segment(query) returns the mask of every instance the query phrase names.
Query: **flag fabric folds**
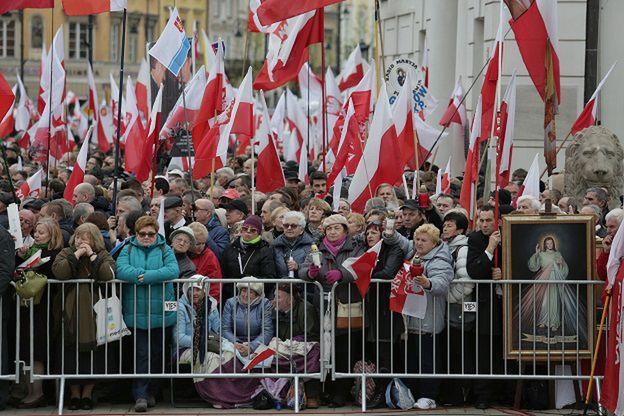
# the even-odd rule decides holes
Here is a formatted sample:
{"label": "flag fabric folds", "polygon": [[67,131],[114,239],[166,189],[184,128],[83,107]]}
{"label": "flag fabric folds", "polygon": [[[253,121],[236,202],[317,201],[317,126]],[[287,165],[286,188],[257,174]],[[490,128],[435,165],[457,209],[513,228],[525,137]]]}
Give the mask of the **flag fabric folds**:
{"label": "flag fabric folds", "polygon": [[342,265],[351,275],[358,290],[362,298],[365,298],[370,285],[372,273],[377,263],[378,257],[381,250],[382,241],[379,241],[360,256],[347,258]]}
{"label": "flag fabric folds", "polygon": [[257,8],[258,21],[259,21],[261,25],[269,25],[276,22],[282,21],[289,18],[303,14],[316,9],[320,9],[326,6],[337,3],[344,0],[298,0],[294,1],[274,0],[265,0]]}
{"label": "flag fabric folds", "polygon": [[270,126],[270,120],[266,103],[264,98],[264,94],[261,91],[260,98],[262,109],[259,125],[256,131],[254,148],[257,155],[256,176],[255,186],[257,191],[268,193],[272,192],[281,187],[285,186],[285,181],[273,135]]}
{"label": "flag fabric folds", "polygon": [[617,62],[610,67],[610,68],[599,84],[582,111],[577,118],[572,127],[570,132],[573,136],[584,129],[591,126],[595,125],[596,122],[597,100],[601,90],[604,84],[613,70]]}
{"label": "flag fabric folds", "polygon": [[13,10],[21,10],[27,8],[54,8],[54,0],[6,0],[1,2],[0,3],[0,14],[4,14]]}
{"label": "flag fabric folds", "polygon": [[427,307],[427,297],[423,288],[414,281],[415,277],[411,275],[411,262],[405,261],[397,274],[394,278],[391,287],[392,287],[389,302],[389,309],[394,312],[418,318],[423,319],[425,315]]}
{"label": "flag fabric folds", "polygon": [[16,192],[17,197],[22,200],[27,197],[34,197],[36,198],[40,195],[42,186],[42,175],[43,169],[39,169],[36,173],[28,178],[20,187]]}
{"label": "flag fabric folds", "polygon": [[481,130],[481,121],[482,109],[481,96],[479,96],[474,113],[473,121],[469,141],[469,146],[465,166],[459,201],[460,205],[468,212],[470,221],[472,220],[476,212],[475,200],[476,196],[476,189],[479,177],[479,145],[478,136]]}
{"label": "flag fabric folds", "polygon": [[189,51],[191,46],[184,30],[183,24],[176,7],[171,10],[171,15],[167,23],[157,42],[147,53],[152,56],[165,66],[171,72],[177,77],[188,56]]}
{"label": "flag fabric folds", "polygon": [[66,15],[71,16],[82,16],[122,10],[127,7],[127,0],[62,0],[64,10]]}
{"label": "flag fabric folds", "polygon": [[72,172],[68,180],[64,191],[63,198],[73,204],[73,194],[75,187],[84,182],[84,176],[85,176],[87,160],[89,144],[93,130],[93,126],[88,130],[77,156]]}
{"label": "flag fabric folds", "polygon": [[510,177],[515,123],[516,91],[516,73],[514,71],[501,104],[500,115],[500,130],[498,134],[497,151],[497,187],[502,188],[508,185]]}
{"label": "flag fabric folds", "polygon": [[339,75],[338,84],[340,91],[343,91],[358,84],[364,76],[364,69],[360,46],[356,45],[354,49],[346,61],[344,71]]}
{"label": "flag fabric folds", "polygon": [[457,81],[446,111],[443,115],[439,123],[441,125],[448,128],[451,123],[456,123],[464,127],[467,125],[467,117],[465,103],[463,102],[464,92],[460,75]]}

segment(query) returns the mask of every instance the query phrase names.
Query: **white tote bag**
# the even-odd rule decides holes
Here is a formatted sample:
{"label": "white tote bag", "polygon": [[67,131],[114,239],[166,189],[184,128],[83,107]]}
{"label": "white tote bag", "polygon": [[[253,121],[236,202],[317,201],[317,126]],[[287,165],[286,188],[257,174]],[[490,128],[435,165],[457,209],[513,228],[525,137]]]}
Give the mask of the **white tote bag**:
{"label": "white tote bag", "polygon": [[113,342],[119,340],[124,336],[132,334],[127,327],[123,319],[121,302],[116,293],[116,286],[112,284],[112,291],[110,295],[107,299],[102,297],[101,289],[98,289],[99,295],[99,301],[92,307],[96,313],[97,339],[97,346],[103,345],[108,342]]}

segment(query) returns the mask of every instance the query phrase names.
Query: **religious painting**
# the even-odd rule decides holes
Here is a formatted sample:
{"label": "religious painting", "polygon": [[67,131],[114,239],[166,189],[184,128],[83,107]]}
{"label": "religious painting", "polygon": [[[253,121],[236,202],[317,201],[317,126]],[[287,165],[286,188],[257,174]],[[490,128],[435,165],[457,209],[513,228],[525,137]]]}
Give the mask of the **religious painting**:
{"label": "religious painting", "polygon": [[545,359],[552,355],[566,359],[576,359],[580,356],[590,356],[593,348],[593,306],[595,254],[594,220],[591,216],[575,215],[555,216],[511,215],[503,218],[503,278],[511,281],[504,284],[505,320],[505,349],[509,359]]}

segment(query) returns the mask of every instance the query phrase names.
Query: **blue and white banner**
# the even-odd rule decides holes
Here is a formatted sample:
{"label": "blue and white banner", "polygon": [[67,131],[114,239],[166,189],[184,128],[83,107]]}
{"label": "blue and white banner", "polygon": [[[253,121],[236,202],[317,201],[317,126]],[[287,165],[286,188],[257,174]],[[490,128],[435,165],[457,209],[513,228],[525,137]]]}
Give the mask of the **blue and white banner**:
{"label": "blue and white banner", "polygon": [[161,35],[155,45],[149,50],[149,54],[164,65],[177,77],[188,56],[191,45],[189,40],[186,35],[181,19],[179,16],[177,8],[173,8],[171,15]]}

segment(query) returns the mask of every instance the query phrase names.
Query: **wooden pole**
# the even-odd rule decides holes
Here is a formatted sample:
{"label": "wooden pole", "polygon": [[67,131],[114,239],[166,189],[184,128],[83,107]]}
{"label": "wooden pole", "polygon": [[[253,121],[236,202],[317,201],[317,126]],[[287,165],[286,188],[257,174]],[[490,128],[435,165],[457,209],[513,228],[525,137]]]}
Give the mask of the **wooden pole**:
{"label": "wooden pole", "polygon": [[[564,139],[559,146],[556,151],[556,156],[560,152],[570,136],[571,136],[572,131],[570,130]],[[547,172],[548,168],[546,167],[542,172],[540,176],[540,180],[543,177],[546,172]]]}

